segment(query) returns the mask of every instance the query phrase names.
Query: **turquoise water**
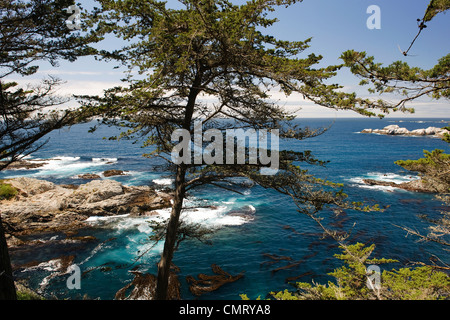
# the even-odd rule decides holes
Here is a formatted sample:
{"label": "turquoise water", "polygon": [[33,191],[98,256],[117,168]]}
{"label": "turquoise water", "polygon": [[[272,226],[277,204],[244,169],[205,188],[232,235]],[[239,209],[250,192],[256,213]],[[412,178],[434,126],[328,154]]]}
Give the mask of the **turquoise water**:
{"label": "turquoise water", "polygon": [[[205,187],[190,194],[185,205],[203,207],[195,211],[185,212],[184,218],[217,230],[211,238],[212,246],[192,239],[184,241],[175,255],[174,262],[180,269],[179,276],[183,299],[240,299],[239,294],[246,293],[250,298],[265,297],[268,292],[290,288],[289,281],[323,282],[331,279],[326,275],[340,264],[332,255],[339,252],[333,240],[321,238],[321,232],[314,222],[299,213],[290,199],[271,190],[266,190],[258,186],[243,186],[241,195],[212,187]],[[310,127],[331,126],[329,130],[320,136],[280,146],[297,151],[311,150],[318,159],[331,161],[325,168],[317,167],[309,168],[316,176],[345,184],[344,190],[353,200],[370,201],[390,206],[385,212],[367,214],[348,211],[336,218],[329,218],[335,228],[352,231],[351,241],[376,244],[375,256],[397,259],[404,265],[412,261],[427,261],[433,255],[450,264],[450,256],[437,245],[418,243],[416,239],[394,225],[400,225],[426,232],[427,223],[418,216],[425,213],[435,217],[442,206],[432,195],[408,192],[387,187],[367,187],[362,182],[363,178],[382,179],[397,182],[409,181],[418,177],[393,163],[399,159],[417,159],[423,155],[423,150],[443,149],[450,153],[448,144],[438,139],[429,137],[409,137],[359,134],[363,128],[382,128],[387,125],[397,124],[410,130],[432,126],[444,126],[440,119],[302,119],[299,124]],[[17,278],[27,278],[31,286],[49,296],[78,299],[86,295],[91,298],[113,299],[116,292],[133,279],[132,267],[142,272],[156,273],[156,267],[162,247],[162,243],[155,245],[148,240],[151,230],[148,223],[149,217],[120,217],[105,219],[90,218],[93,229],[81,230],[80,234],[94,235],[97,240],[89,242],[64,242],[64,234],[38,235],[45,243],[11,250],[13,264],[19,267],[14,274]],[[49,180],[58,183],[87,183],[76,176],[81,173],[99,173],[109,169],[127,170],[127,175],[113,178],[130,185],[152,185],[159,189],[171,185],[172,179],[157,160],[141,157],[149,150],[127,141],[116,142],[103,139],[116,133],[114,128],[102,128],[93,134],[87,132],[90,125],[85,124],[52,133],[46,146],[33,155],[34,158],[52,159],[49,164],[36,170],[12,170],[1,172],[0,177],[27,176]],[[212,274],[211,264],[216,264],[231,275],[245,271],[244,277],[213,292],[197,297],[190,294],[185,277],[190,274],[195,277],[200,273]],[[75,255],[75,262],[83,273],[80,290],[69,290],[66,285],[68,274],[54,275],[52,265],[43,263],[38,267],[25,267],[25,263],[33,261],[44,262],[63,255]],[[282,256],[291,259],[274,262],[268,255]],[[227,214],[232,211],[246,213],[248,218]],[[135,263],[135,259],[143,252],[147,253]],[[161,210],[161,217],[168,213]]]}

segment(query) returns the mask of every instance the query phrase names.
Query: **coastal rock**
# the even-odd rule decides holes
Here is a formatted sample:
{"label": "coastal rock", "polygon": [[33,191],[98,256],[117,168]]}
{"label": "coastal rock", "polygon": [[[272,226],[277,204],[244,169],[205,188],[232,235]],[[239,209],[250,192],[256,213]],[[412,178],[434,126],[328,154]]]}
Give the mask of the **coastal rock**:
{"label": "coastal rock", "polygon": [[383,129],[386,133],[387,134],[396,134],[396,131],[401,128],[397,125],[390,125],[388,126],[387,126]]}
{"label": "coastal rock", "polygon": [[380,129],[363,129],[360,133],[370,133],[390,135],[399,135],[422,136],[434,136],[439,138],[443,138],[446,134],[450,134],[450,131],[446,129],[435,127],[430,127],[423,129],[417,129],[409,131],[408,129],[399,127],[398,125],[390,125]]}
{"label": "coastal rock", "polygon": [[19,190],[19,194],[13,200],[5,200],[1,202],[2,218],[6,226],[6,232],[15,237],[22,235],[45,231],[65,231],[76,230],[87,225],[84,221],[91,216],[109,216],[119,214],[126,214],[140,215],[153,210],[169,207],[171,198],[169,194],[156,191],[147,186],[124,186],[119,182],[112,180],[95,180],[81,185],[76,189],[65,186],[59,186],[47,181],[30,178],[14,178],[6,181]]}
{"label": "coastal rock", "polygon": [[450,131],[445,129],[444,129],[440,131],[435,133],[435,137],[442,139],[447,135],[450,135]]}
{"label": "coastal rock", "polygon": [[445,129],[443,129],[435,127],[427,127],[429,128],[425,129],[425,133],[428,135],[433,135],[441,131]]}
{"label": "coastal rock", "polygon": [[87,174],[82,174],[78,175],[78,178],[86,180],[102,179],[101,178],[100,176],[96,174],[86,173]]}
{"label": "coastal rock", "polygon": [[100,202],[114,197],[123,194],[123,189],[121,183],[113,180],[95,180],[80,186],[77,190],[73,191],[73,193],[69,200],[71,200],[69,203],[76,206],[80,204]]}
{"label": "coastal rock", "polygon": [[[151,274],[144,274],[138,271],[129,271],[135,276],[133,280],[115,293],[115,300],[153,300],[156,295],[156,287],[157,279],[155,275]],[[177,275],[171,270],[169,274],[168,289],[168,300],[181,300],[180,289],[180,283]],[[128,291],[130,293],[127,295]]]}
{"label": "coastal rock", "polygon": [[[12,163],[7,166],[7,169],[35,169],[43,166],[48,163],[47,162],[40,160],[19,160]],[[0,161],[0,165],[1,163],[2,165],[8,163],[5,161]]]}
{"label": "coastal rock", "polygon": [[222,286],[227,283],[235,282],[244,276],[244,272],[234,276],[223,270],[216,264],[212,264],[211,267],[215,275],[198,274],[198,279],[196,279],[192,276],[187,276],[186,281],[190,284],[189,288],[192,294],[199,296],[205,293],[211,292],[216,290]]}
{"label": "coastal rock", "polygon": [[113,169],[111,170],[107,170],[103,172],[103,175],[106,177],[116,176],[121,175],[125,175],[124,171],[120,170]]}
{"label": "coastal rock", "polygon": [[384,128],[386,130],[395,130],[401,128],[397,125],[389,125]]}
{"label": "coastal rock", "polygon": [[427,133],[426,129],[418,129],[410,131],[410,135],[421,136],[427,135]]}
{"label": "coastal rock", "polygon": [[11,179],[7,181],[13,187],[17,189],[21,195],[26,197],[28,196],[37,195],[54,189],[57,187],[54,183],[47,181],[30,178],[22,177]]}
{"label": "coastal rock", "polygon": [[246,220],[254,220],[256,211],[254,207],[252,206],[245,206],[239,209],[232,210],[226,214],[229,216],[237,216],[242,218]]}
{"label": "coastal rock", "polygon": [[377,186],[386,186],[398,188],[409,191],[414,192],[434,193],[433,192],[435,191],[429,189],[426,184],[422,183],[424,182],[420,180],[415,180],[407,182],[401,183],[397,183],[393,182],[376,180],[372,179],[363,179],[363,182],[368,185],[372,186],[376,185]]}
{"label": "coastal rock", "polygon": [[405,135],[410,133],[410,131],[408,129],[404,128],[399,128],[395,130],[395,134],[401,135]]}

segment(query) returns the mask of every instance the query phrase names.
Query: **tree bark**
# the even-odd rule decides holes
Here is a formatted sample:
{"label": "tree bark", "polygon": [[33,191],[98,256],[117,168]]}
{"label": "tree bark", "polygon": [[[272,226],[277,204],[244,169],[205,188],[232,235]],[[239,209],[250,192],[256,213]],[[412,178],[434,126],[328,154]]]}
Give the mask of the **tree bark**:
{"label": "tree bark", "polygon": [[167,300],[168,285],[170,272],[170,266],[172,261],[177,235],[179,218],[181,213],[183,201],[185,194],[185,177],[186,169],[184,165],[180,165],[177,170],[176,181],[175,180],[176,188],[173,202],[172,210],[167,229],[163,253],[160,261],[158,264],[158,273],[155,300]]}
{"label": "tree bark", "polygon": [[[167,229],[166,234],[163,252],[159,263],[158,264],[158,272],[155,299],[158,300],[168,300],[168,288],[170,272],[170,268],[175,248],[177,238],[179,218],[181,213],[183,202],[185,195],[185,176],[187,168],[185,164],[181,163],[177,168],[175,183],[175,193],[173,201],[172,210]],[[203,72],[202,68],[200,66],[190,90],[186,107],[183,128],[189,131],[194,111],[195,104],[197,96],[201,91],[201,87]]]}
{"label": "tree bark", "polygon": [[16,290],[13,278],[11,264],[7,244],[3,227],[2,220],[0,214],[0,300],[17,300]]}

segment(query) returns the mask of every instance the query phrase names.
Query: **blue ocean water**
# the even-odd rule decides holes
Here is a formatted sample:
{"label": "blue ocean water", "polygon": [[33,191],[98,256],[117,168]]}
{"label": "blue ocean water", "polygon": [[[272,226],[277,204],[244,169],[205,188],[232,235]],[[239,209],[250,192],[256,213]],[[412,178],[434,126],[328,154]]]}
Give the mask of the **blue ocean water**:
{"label": "blue ocean water", "polygon": [[[183,218],[217,229],[211,238],[212,245],[186,239],[175,254],[174,262],[180,269],[179,276],[183,299],[240,299],[239,294],[244,293],[251,298],[264,297],[271,291],[277,291],[291,288],[290,282],[295,281],[324,283],[332,278],[326,275],[341,264],[332,256],[340,251],[331,239],[322,239],[322,232],[311,219],[297,212],[296,207],[289,198],[271,190],[251,185],[242,188],[243,196],[210,186],[191,192],[185,202],[185,206],[199,206],[198,210],[188,210],[183,214]],[[346,212],[328,220],[337,230],[352,231],[351,241],[377,245],[373,256],[397,259],[400,263],[389,267],[399,268],[413,261],[428,261],[434,254],[444,262],[450,263],[450,255],[435,244],[418,242],[414,236],[408,236],[398,225],[407,227],[426,233],[428,224],[419,215],[426,214],[436,216],[443,207],[432,195],[403,191],[395,188],[363,185],[362,179],[369,178],[398,182],[409,181],[418,177],[393,163],[400,159],[416,159],[423,156],[423,150],[442,149],[450,153],[448,144],[436,138],[392,136],[358,133],[365,128],[382,128],[387,125],[397,124],[410,130],[432,126],[446,126],[450,119],[387,119],[298,119],[299,125],[312,128],[330,127],[324,134],[280,147],[297,151],[311,150],[318,159],[331,161],[324,167],[307,167],[318,177],[345,184],[344,191],[355,201],[371,201],[390,207],[383,213]],[[155,245],[148,238],[152,231],[148,222],[152,218],[119,216],[114,218],[90,218],[94,229],[80,230],[80,235],[87,234],[95,236],[96,241],[86,242],[63,241],[65,236],[61,234],[39,235],[46,242],[40,245],[26,246],[10,250],[14,266],[23,266],[32,261],[42,262],[39,266],[18,268],[14,276],[28,279],[29,285],[51,297],[77,299],[86,296],[90,298],[113,299],[116,292],[135,278],[129,271],[134,268],[141,272],[155,273],[163,243]],[[173,180],[169,173],[162,170],[160,161],[143,157],[150,150],[130,141],[111,141],[103,138],[117,134],[116,128],[102,127],[94,133],[87,133],[91,124],[84,124],[51,133],[47,144],[31,157],[38,159],[49,159],[48,164],[35,170],[8,170],[0,173],[0,177],[28,176],[64,184],[79,184],[88,182],[76,177],[82,173],[99,173],[109,169],[125,170],[128,175],[111,177],[127,185],[150,185],[160,188],[170,185]],[[189,275],[196,277],[199,273],[212,274],[211,264],[216,264],[230,274],[244,273],[244,277],[213,292],[197,297],[190,293],[185,277]],[[68,289],[66,285],[67,275],[52,276],[52,264],[47,262],[63,255],[73,255],[82,272],[81,289]],[[253,214],[254,219],[245,219],[229,212],[244,212]],[[275,262],[271,256],[281,256],[286,258]],[[160,216],[167,216],[168,211],[160,210]],[[322,216],[331,216],[331,212],[324,211]],[[136,262],[136,257],[145,252],[144,256]]]}

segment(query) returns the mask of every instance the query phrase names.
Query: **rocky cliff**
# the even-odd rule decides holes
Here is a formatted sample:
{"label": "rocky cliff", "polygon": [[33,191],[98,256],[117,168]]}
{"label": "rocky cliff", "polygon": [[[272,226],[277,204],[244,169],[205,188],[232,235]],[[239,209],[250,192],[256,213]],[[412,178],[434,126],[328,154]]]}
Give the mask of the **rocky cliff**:
{"label": "rocky cliff", "polygon": [[151,214],[152,210],[169,207],[171,198],[169,194],[157,191],[147,186],[125,186],[115,180],[95,180],[79,186],[69,185],[57,185],[48,181],[22,177],[11,179],[5,181],[18,190],[18,194],[14,199],[1,201],[1,213],[8,238],[12,239],[18,236],[46,231],[69,231],[86,226],[85,220],[91,216],[108,216],[120,214],[142,215]]}

